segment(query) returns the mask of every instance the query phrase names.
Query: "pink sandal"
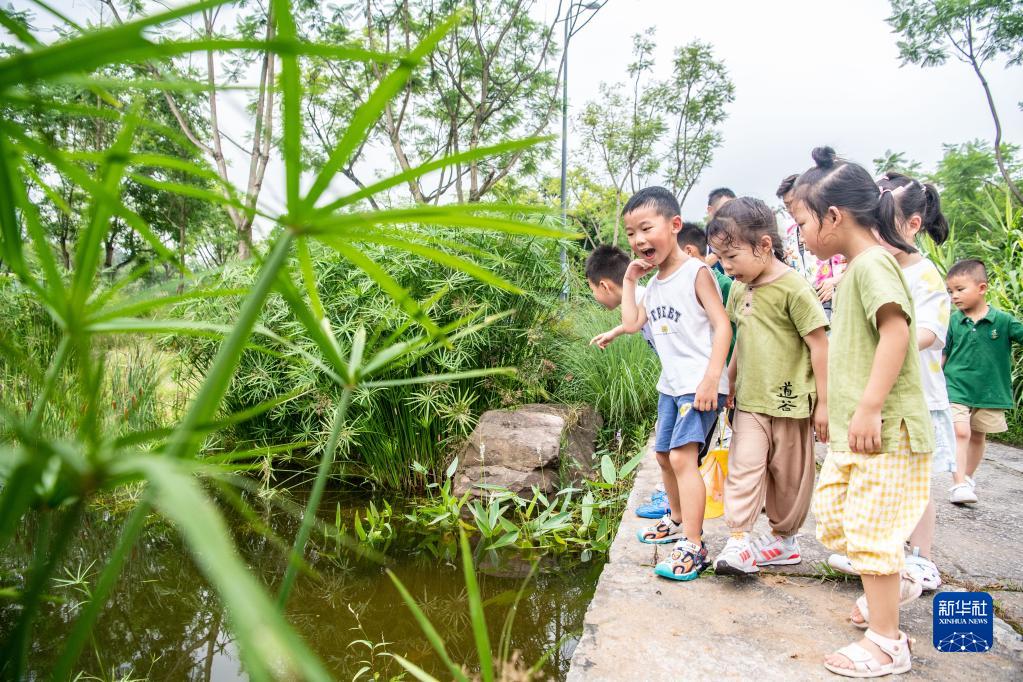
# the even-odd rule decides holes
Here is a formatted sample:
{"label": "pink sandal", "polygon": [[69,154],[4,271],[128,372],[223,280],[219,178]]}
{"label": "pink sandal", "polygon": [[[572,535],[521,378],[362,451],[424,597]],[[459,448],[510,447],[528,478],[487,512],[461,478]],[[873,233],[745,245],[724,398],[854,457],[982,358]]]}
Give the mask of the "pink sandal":
{"label": "pink sandal", "polygon": [[853,664],[854,668],[845,668],[826,663],[825,668],[835,674],[852,678],[872,678],[908,672],[911,668],[911,644],[906,634],[900,631],[898,639],[890,639],[879,635],[868,628],[864,636],[879,647],[881,651],[891,657],[891,662],[882,664],[875,658],[873,654],[857,643],[850,644],[834,652],[844,656]]}

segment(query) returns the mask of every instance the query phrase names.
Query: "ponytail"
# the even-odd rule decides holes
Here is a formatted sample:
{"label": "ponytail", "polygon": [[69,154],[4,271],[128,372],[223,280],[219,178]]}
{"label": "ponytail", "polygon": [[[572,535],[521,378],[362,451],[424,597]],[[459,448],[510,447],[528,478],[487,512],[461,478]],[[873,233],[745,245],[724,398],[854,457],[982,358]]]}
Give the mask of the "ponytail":
{"label": "ponytail", "polygon": [[922,217],[922,229],[928,234],[935,244],[940,245],[946,241],[949,235],[949,225],[941,210],[940,198],[936,188],[931,183],[923,184],[926,204],[924,213]]}
{"label": "ponytail", "polygon": [[[897,216],[905,221],[915,215],[921,215],[921,228],[935,243],[940,245],[947,240],[949,233],[949,225],[941,210],[940,198],[937,189],[931,184],[922,183],[903,174],[889,171],[877,183],[883,193],[890,193],[893,197]],[[886,238],[892,244],[898,246]]]}
{"label": "ponytail", "polygon": [[897,213],[897,205],[894,193],[888,189],[882,189],[878,199],[876,214],[876,227],[880,236],[883,241],[908,254],[916,253],[916,249],[905,241],[898,230]]}

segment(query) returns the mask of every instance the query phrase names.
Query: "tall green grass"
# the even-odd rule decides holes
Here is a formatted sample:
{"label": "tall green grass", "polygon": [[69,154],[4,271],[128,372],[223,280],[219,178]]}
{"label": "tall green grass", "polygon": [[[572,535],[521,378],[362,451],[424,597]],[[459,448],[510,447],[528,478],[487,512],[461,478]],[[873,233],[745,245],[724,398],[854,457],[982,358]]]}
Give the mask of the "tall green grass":
{"label": "tall green grass", "polygon": [[657,398],[656,383],[660,368],[658,357],[639,334],[620,336],[604,349],[588,345],[593,337],[620,324],[620,312],[607,311],[590,301],[578,301],[565,324],[566,343],[560,345],[558,353],[559,365],[565,376],[557,391],[558,398],[568,402],[594,405],[605,419],[605,423],[620,427],[649,422],[656,416]]}
{"label": "tall green grass", "polygon": [[[322,200],[336,175],[365,138],[385,105],[406,83],[459,17],[447,21],[421,43],[400,54],[377,54],[330,44],[313,45],[298,39],[289,0],[272,0],[269,12],[278,36],[271,41],[214,39],[165,41],[154,38],[154,30],[202,10],[226,4],[224,0],[204,0],[119,26],[81,32],[68,25],[69,38],[45,45],[5,9],[0,9],[0,22],[19,41],[22,51],[0,62],[0,109],[26,107],[108,119],[116,132],[109,147],[86,167],[82,161],[0,118],[0,259],[38,309],[61,330],[41,372],[34,371],[12,330],[0,328],[0,351],[13,366],[25,368],[37,388],[29,405],[0,399],[0,552],[29,515],[38,517],[31,564],[25,568],[23,588],[17,589],[18,616],[0,652],[3,677],[17,679],[27,676],[34,623],[51,582],[63,565],[87,504],[98,495],[141,484],[142,492],[64,643],[51,676],[68,680],[150,512],[160,514],[180,532],[196,563],[226,607],[247,674],[253,679],[330,679],[325,669],[282,615],[299,569],[327,479],[357,391],[502,374],[501,367],[444,372],[441,376],[378,380],[387,367],[447,348],[462,330],[491,322],[482,311],[470,311],[455,320],[441,321],[376,261],[373,248],[383,246],[463,272],[490,285],[515,292],[519,288],[475,263],[474,254],[455,245],[446,253],[407,226],[429,224],[534,237],[561,237],[562,231],[517,219],[520,210],[498,205],[438,206],[370,211],[360,201],[444,165],[519,149],[534,141],[513,142],[455,156],[381,180],[367,188],[326,203]],[[280,58],[281,146],[284,168],[284,211],[259,214],[276,225],[272,239],[256,248],[256,267],[239,298],[235,315],[227,325],[168,317],[163,310],[183,298],[134,299],[122,293],[139,274],[125,276],[110,288],[98,287],[103,243],[114,218],[133,229],[162,259],[184,268],[122,198],[123,182],[133,166],[166,167],[210,178],[209,169],[196,162],[150,154],[141,159],[132,151],[139,132],[163,134],[131,101],[122,101],[91,75],[104,66],[137,64],[195,52],[272,51]],[[230,457],[201,462],[201,448],[209,434],[274,409],[283,399],[265,401],[240,414],[222,409],[237,369],[249,350],[279,357],[266,339],[306,358],[311,368],[337,384],[337,396],[324,405],[329,432],[318,459],[317,475],[275,599],[241,561],[220,510],[197,474],[234,471]],[[97,398],[107,372],[101,353],[109,337],[149,337],[202,335],[219,339],[207,369],[172,429],[114,428],[116,408]],[[387,75],[353,117],[322,170],[303,183],[301,58],[314,52],[323,57],[376,61]],[[377,338],[371,325],[342,329],[326,315],[308,252],[317,245],[330,248],[353,269],[360,270],[397,305],[408,333],[404,338]],[[76,243],[71,274],[62,274],[25,183],[29,166],[45,181],[57,169],[89,197],[86,220]],[[30,87],[37,82],[71,79],[96,93],[96,106],[45,99]],[[295,321],[295,334],[286,340],[258,326],[270,298],[281,300]],[[70,435],[47,428],[48,415],[57,409],[80,415]],[[135,81],[132,88],[159,89],[161,84]]]}

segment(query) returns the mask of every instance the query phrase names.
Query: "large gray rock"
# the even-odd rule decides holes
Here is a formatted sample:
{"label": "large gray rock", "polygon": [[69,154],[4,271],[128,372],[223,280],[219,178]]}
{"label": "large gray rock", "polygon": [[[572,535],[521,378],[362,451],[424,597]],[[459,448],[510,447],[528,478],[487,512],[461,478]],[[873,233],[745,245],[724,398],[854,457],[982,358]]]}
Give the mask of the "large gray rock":
{"label": "large gray rock", "polygon": [[458,456],[458,467],[453,477],[455,494],[460,495],[471,489],[480,497],[487,493],[479,484],[500,486],[527,497],[534,486],[546,494],[556,493],[563,486],[574,484],[593,473],[595,466],[594,455],[598,431],[602,424],[601,416],[591,407],[575,408],[562,405],[530,404],[510,409],[488,411],[482,415],[476,428]]}

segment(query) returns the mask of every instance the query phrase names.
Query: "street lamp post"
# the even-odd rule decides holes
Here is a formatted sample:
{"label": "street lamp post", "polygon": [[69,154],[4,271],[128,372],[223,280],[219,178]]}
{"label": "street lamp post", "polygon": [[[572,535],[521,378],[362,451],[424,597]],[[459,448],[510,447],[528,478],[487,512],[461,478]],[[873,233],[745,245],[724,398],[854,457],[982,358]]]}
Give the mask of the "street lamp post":
{"label": "street lamp post", "polygon": [[[564,22],[564,37],[562,63],[562,136],[561,159],[560,194],[562,226],[567,228],[568,223],[567,212],[567,162],[568,144],[567,140],[568,124],[568,51],[570,39],[576,32],[575,27],[576,21],[583,10],[590,10],[595,14],[608,0],[601,2],[591,2],[584,4],[580,2],[572,2],[569,7]],[[564,284],[561,296],[563,301],[568,297],[568,271],[567,248],[563,245],[560,250],[560,259]]]}

